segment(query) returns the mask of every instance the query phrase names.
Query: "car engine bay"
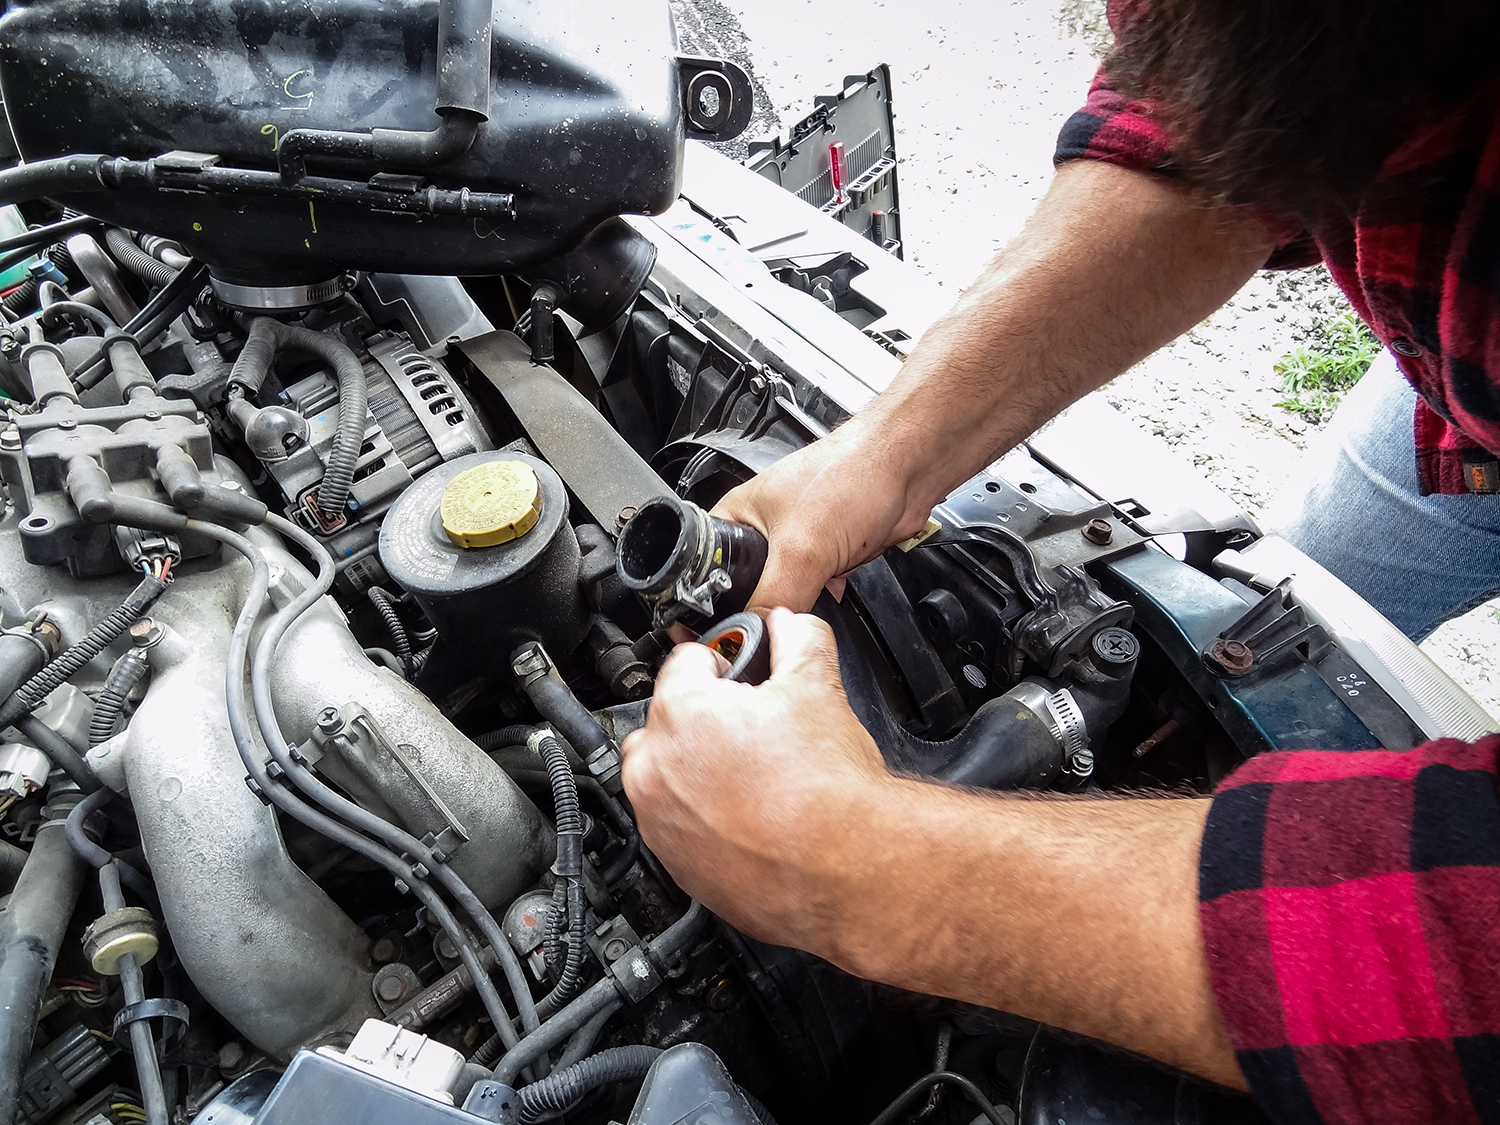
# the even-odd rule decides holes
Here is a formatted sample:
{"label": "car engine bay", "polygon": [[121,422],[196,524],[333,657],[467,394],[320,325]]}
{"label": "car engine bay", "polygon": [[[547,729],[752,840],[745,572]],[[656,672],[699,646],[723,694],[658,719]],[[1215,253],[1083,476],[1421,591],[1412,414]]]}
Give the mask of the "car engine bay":
{"label": "car engine bay", "polygon": [[[901,261],[894,218],[866,205],[896,174],[886,149],[846,126],[824,201],[766,174],[889,95],[889,75],[857,76],[749,171],[697,143],[732,139],[749,121],[749,82],[734,64],[680,53],[666,6],[461,0],[266,4],[41,0],[0,14],[0,86],[20,162],[0,175],[8,227],[0,235],[0,481],[0,890],[0,1102],[22,1123],[600,1122],[1053,1120],[1103,1105],[1121,1121],[1172,1120],[1181,1080],[1019,1019],[862,982],[808,955],[748,939],[689,900],[641,842],[620,777],[619,742],[643,725],[673,624],[691,627],[751,683],[766,675],[761,622],[744,611],[767,550],[757,532],[707,515],[726,491],[838,425],[887,383],[931,315]],[[842,602],[823,597],[850,702],[893,770],[980,789],[1206,792],[1246,756],[1278,746],[1407,748],[1435,734],[1474,735],[1484,714],[1346,590],[1228,504],[1173,502],[1192,489],[1074,414],[955,490],[920,535],[852,573]],[[1204,1092],[1202,1120],[1229,1120],[1239,1103]]]}

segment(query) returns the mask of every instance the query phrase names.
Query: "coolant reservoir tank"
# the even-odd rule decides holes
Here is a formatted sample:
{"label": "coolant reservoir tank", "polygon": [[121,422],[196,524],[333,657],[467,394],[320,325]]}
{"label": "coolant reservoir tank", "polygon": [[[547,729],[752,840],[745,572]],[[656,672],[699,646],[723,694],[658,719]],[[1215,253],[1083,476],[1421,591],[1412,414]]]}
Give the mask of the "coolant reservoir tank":
{"label": "coolant reservoir tank", "polygon": [[464,661],[497,677],[509,675],[509,656],[522,642],[540,641],[555,658],[574,652],[587,632],[589,614],[578,580],[582,552],[568,520],[568,495],[560,477],[544,461],[518,452],[490,451],[459,458],[426,474],[404,492],[385,516],[379,538],[380,559],[391,578],[415,597],[444,641]]}

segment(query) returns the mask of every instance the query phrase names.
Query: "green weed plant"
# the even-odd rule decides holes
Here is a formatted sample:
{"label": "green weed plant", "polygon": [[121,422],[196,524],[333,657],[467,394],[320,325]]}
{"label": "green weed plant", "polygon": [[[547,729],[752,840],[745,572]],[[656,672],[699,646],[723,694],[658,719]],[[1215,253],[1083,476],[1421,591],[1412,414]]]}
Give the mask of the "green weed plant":
{"label": "green weed plant", "polygon": [[1365,325],[1352,313],[1345,313],[1326,326],[1321,340],[1309,346],[1299,346],[1281,357],[1274,369],[1281,379],[1282,398],[1275,405],[1301,415],[1316,423],[1332,414],[1344,396],[1360,379],[1380,352],[1381,345]]}

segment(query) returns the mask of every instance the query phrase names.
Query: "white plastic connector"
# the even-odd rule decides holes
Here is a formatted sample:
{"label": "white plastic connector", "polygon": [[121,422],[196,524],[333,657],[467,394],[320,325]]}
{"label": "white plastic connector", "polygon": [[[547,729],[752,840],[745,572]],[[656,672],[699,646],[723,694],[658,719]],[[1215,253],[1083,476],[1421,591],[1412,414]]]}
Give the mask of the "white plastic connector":
{"label": "white plastic connector", "polygon": [[464,1067],[465,1059],[461,1053],[422,1035],[376,1019],[367,1019],[346,1051],[340,1055],[321,1049],[348,1064],[410,1090],[453,1105],[452,1089]]}

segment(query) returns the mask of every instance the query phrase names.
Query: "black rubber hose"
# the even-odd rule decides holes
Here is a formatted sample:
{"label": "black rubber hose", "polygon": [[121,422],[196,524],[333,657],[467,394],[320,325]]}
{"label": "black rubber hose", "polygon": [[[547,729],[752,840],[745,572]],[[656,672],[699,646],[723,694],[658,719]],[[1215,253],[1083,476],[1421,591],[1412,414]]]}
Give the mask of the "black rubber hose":
{"label": "black rubber hose", "polygon": [[[122,329],[144,346],[150,343],[193,303],[201,293],[207,277],[207,265],[195,261],[192,266],[183,269],[172,283],[153,296],[135,317],[134,316]],[[74,380],[80,389],[88,389],[97,385],[110,372],[106,351],[108,344],[103,344],[96,355],[78,367]]]}
{"label": "black rubber hose", "polygon": [[13,889],[23,869],[29,853],[13,844],[3,840],[0,844],[0,894],[9,894]]}
{"label": "black rubber hose", "polygon": [[1041,784],[1058,775],[1063,765],[1063,749],[1041,721],[1018,719],[1015,703],[1002,697],[984,703],[957,735],[943,742],[926,741],[904,729],[889,712],[881,687],[837,605],[825,591],[819,598],[813,611],[829,623],[835,637],[842,681],[850,706],[880,748],[891,769],[925,775],[951,783],[993,788],[1017,788]]}
{"label": "black rubber hose", "polygon": [[593,716],[563,680],[554,671],[523,684],[523,689],[533,704],[541,714],[567,741],[581,758],[586,760],[598,749],[608,744],[608,737]]}
{"label": "black rubber hose", "polygon": [[69,235],[99,224],[99,220],[90,216],[71,213],[67,217],[55,223],[29,229],[23,232],[0,239],[0,253],[23,248],[36,249],[60,241]]}
{"label": "black rubber hose", "polygon": [[6,699],[38,672],[48,661],[48,651],[35,640],[14,633],[0,634],[0,699]]}
{"label": "black rubber hose", "polygon": [[521,1121],[530,1124],[545,1112],[567,1110],[591,1090],[603,1085],[643,1078],[663,1049],[641,1045],[631,1045],[607,1049],[521,1089],[519,1093]]}
{"label": "black rubber hose", "polygon": [[394,650],[402,663],[406,676],[410,677],[412,670],[413,651],[408,633],[395,608],[394,600],[388,592],[376,585],[367,589],[367,597],[382,619],[391,638]]}
{"label": "black rubber hose", "polygon": [[122,266],[154,288],[163,288],[177,277],[178,272],[145,252],[121,229],[112,227],[105,231],[105,246]]}
{"label": "black rubber hose", "polygon": [[158,915],[161,911],[159,898],[151,880],[130,864],[119,858],[95,842],[86,833],[87,820],[116,799],[118,795],[108,788],[101,788],[84,797],[69,814],[65,823],[65,830],[71,846],[86,863],[97,869],[113,863],[117,869],[121,881],[134,892]]}
{"label": "black rubber hose", "polygon": [[68,156],[22,163],[0,172],[0,205],[24,202],[54,195],[108,190],[101,174],[102,167],[109,158],[101,154]]}
{"label": "black rubber hose", "polygon": [[40,827],[28,859],[0,921],[0,1121],[17,1120],[19,1091],[32,1046],[39,1008],[84,883],[85,865],[70,846],[62,821],[52,820]]}
{"label": "black rubber hose", "polygon": [[149,666],[145,658],[138,650],[132,649],[117,660],[106,679],[103,689],[96,699],[88,733],[89,747],[97,746],[113,737],[127,698],[148,672]]}
{"label": "black rubber hose", "polygon": [[46,326],[51,326],[61,317],[70,315],[84,318],[99,329],[101,335],[117,328],[115,321],[104,311],[74,300],[60,300],[47,305],[41,310],[40,317],[41,323]]}
{"label": "black rubber hose", "polygon": [[261,317],[251,322],[248,340],[231,370],[230,385],[242,386],[252,396],[263,381],[276,354],[285,349],[295,349],[315,356],[332,365],[338,378],[339,416],[333,446],[327,457],[325,473],[318,491],[318,510],[329,519],[340,516],[345,508],[364,437],[368,398],[364,368],[353,351],[335,336]]}
{"label": "black rubber hose", "polygon": [[26,714],[14,721],[16,728],[47,756],[53,766],[62,770],[84,793],[92,793],[101,788],[101,784],[84,757],[62,736],[34,715]]}
{"label": "black rubber hose", "polygon": [[167,583],[148,574],[118,608],[113,610],[79,641],[67,649],[23,685],[0,708],[0,729],[13,723],[36,708],[50,693],[76,673],[148,611],[166,589]]}

